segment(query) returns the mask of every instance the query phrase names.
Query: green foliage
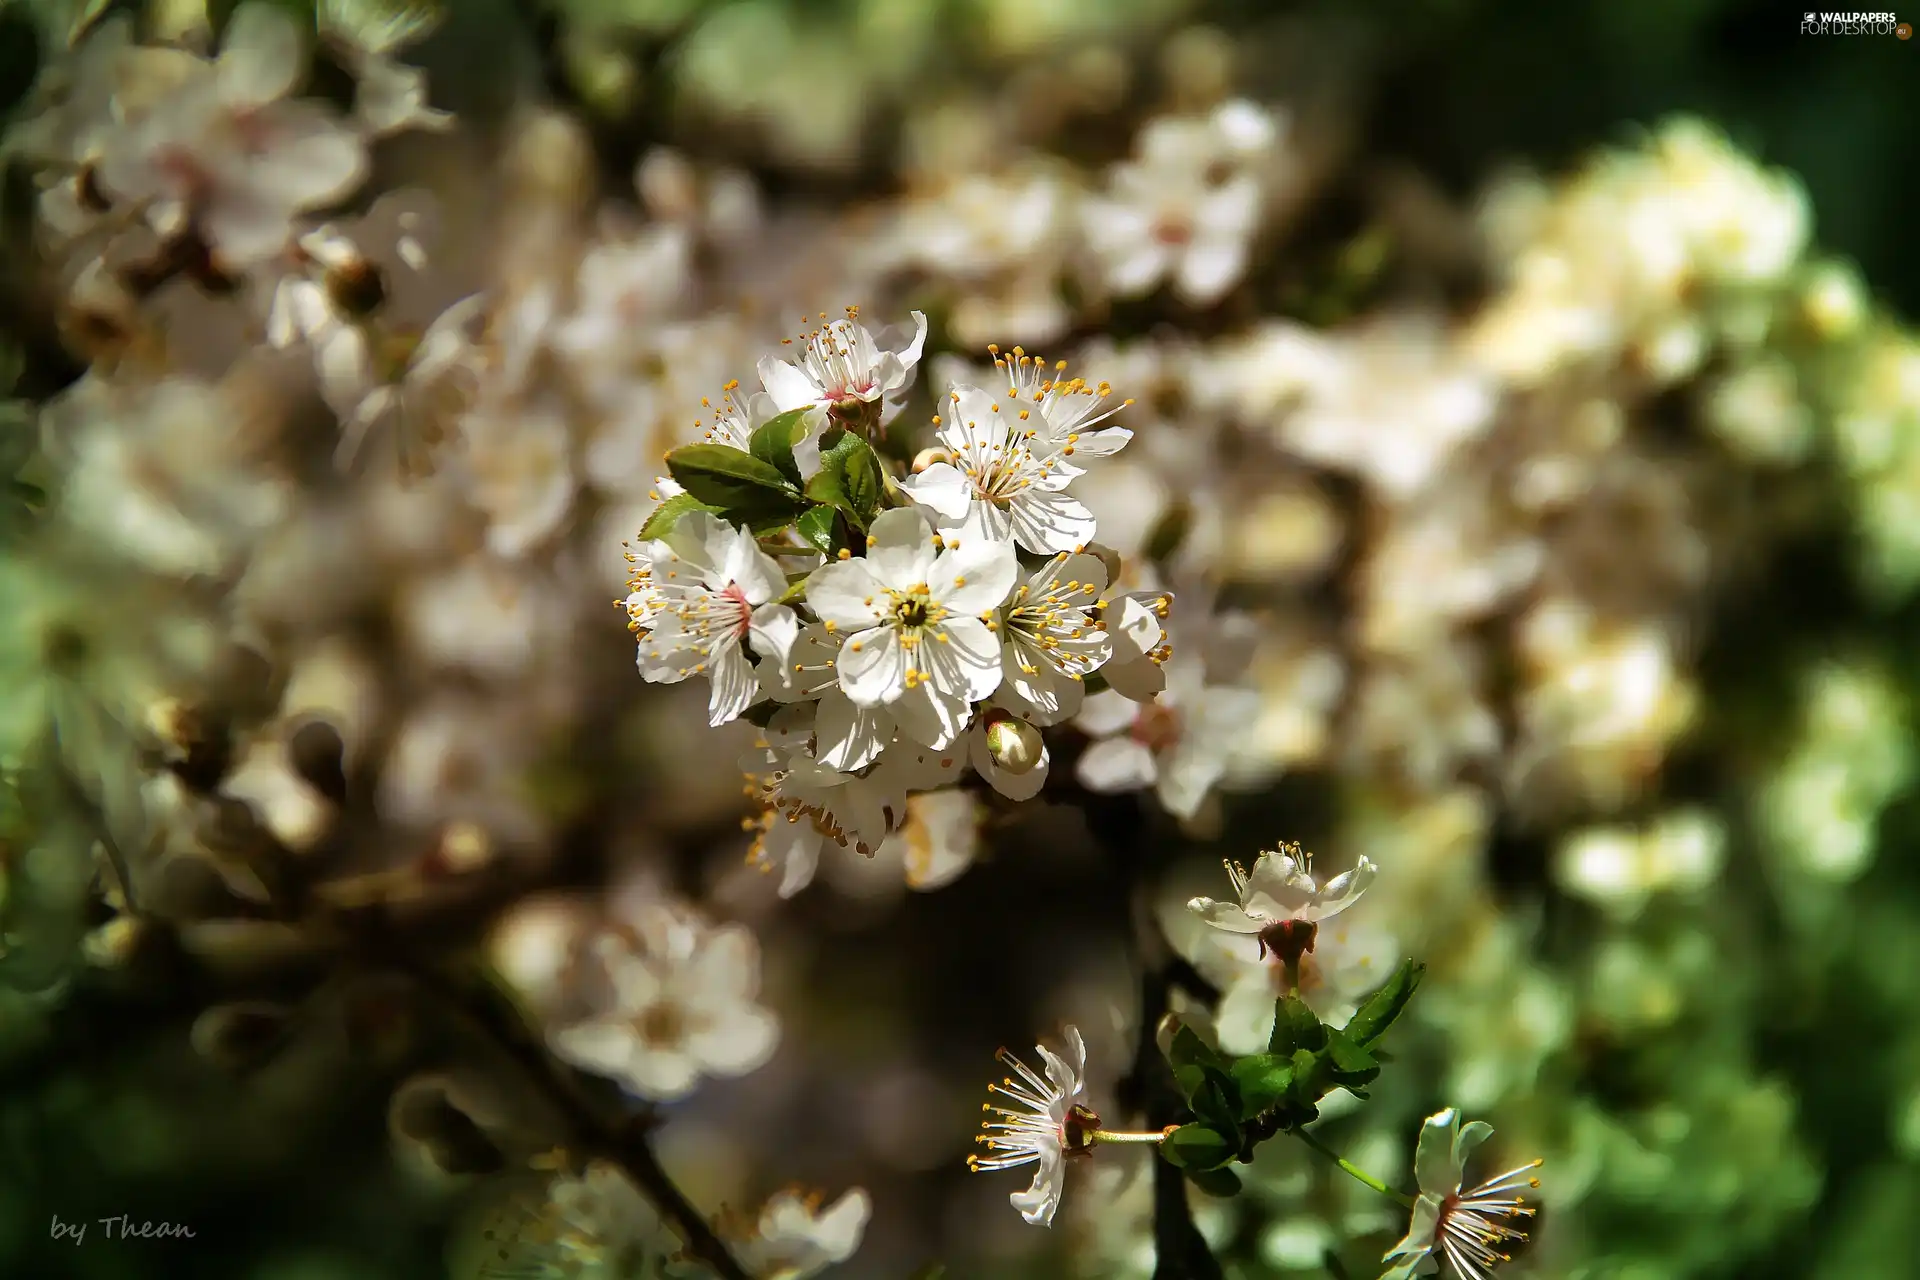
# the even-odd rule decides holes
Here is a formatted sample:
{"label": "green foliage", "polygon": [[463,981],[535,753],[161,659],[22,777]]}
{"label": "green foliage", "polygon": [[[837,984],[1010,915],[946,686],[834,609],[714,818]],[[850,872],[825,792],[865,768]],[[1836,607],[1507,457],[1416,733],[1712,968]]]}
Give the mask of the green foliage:
{"label": "green foliage", "polygon": [[1250,1161],[1259,1143],[1317,1120],[1320,1102],[1336,1088],[1361,1095],[1380,1073],[1382,1057],[1371,1048],[1405,1009],[1425,969],[1408,960],[1362,1006],[1344,1028],[1327,1026],[1296,994],[1276,1000],[1274,1027],[1267,1052],[1227,1059],[1186,1025],[1177,1028],[1165,1050],[1175,1081],[1193,1119],[1173,1132],[1162,1145],[1162,1154],[1209,1194],[1231,1195],[1239,1183],[1220,1177],[1228,1163]]}
{"label": "green foliage", "polygon": [[754,431],[749,441],[749,450],[753,456],[771,465],[794,486],[801,484],[801,475],[793,453],[794,444],[804,436],[809,410],[802,408],[778,415]]}
{"label": "green foliage", "polygon": [[689,494],[678,494],[667,499],[659,505],[643,524],[638,536],[643,541],[651,541],[666,537],[684,515],[697,510],[712,512],[716,510]]}
{"label": "green foliage", "polygon": [[822,437],[821,470],[807,483],[806,494],[815,503],[831,506],[844,514],[855,529],[864,532],[879,510],[884,487],[882,464],[868,443],[856,433],[839,428],[829,428]]}
{"label": "green foliage", "polygon": [[789,480],[778,467],[748,452],[725,445],[703,443],[678,448],[667,455],[668,472],[691,495],[734,523],[756,525],[782,516],[789,521],[797,517],[804,508],[797,483]]}

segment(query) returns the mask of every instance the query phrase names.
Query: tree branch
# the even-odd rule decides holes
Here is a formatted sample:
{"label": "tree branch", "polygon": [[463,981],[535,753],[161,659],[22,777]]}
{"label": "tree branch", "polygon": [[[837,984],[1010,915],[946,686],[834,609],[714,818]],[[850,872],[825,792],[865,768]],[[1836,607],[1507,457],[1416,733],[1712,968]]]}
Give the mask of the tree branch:
{"label": "tree branch", "polygon": [[[1139,1021],[1133,1063],[1119,1087],[1123,1104],[1143,1114],[1147,1128],[1159,1128],[1181,1121],[1186,1111],[1169,1063],[1158,1048],[1158,1026],[1168,1011],[1171,986],[1212,991],[1211,984],[1171,951],[1154,917],[1147,852],[1150,832],[1137,795],[1088,797],[1086,812],[1094,836],[1122,874],[1132,947],[1140,976]],[[1223,1271],[1192,1219],[1184,1173],[1157,1152],[1153,1164],[1153,1232],[1156,1256],[1154,1280],[1223,1280]]]}

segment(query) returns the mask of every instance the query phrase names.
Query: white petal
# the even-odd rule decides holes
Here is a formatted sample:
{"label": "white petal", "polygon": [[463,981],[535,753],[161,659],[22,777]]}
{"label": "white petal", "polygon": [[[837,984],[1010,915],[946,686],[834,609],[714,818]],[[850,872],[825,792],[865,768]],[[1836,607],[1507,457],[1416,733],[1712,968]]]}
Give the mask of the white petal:
{"label": "white petal", "polygon": [[1154,783],[1158,775],[1156,763],[1152,754],[1146,747],[1130,738],[1116,737],[1093,742],[1081,756],[1076,771],[1081,782],[1094,792],[1115,793],[1141,789]]}
{"label": "white petal", "polygon": [[823,765],[841,772],[854,772],[876,761],[893,737],[895,726],[893,714],[883,706],[858,707],[839,689],[830,689],[820,698],[815,724],[815,756]]}
{"label": "white petal", "polygon": [[1040,1166],[1028,1191],[1011,1193],[1008,1199],[1030,1225],[1050,1226],[1062,1198],[1064,1178],[1064,1160],[1057,1147],[1043,1147],[1040,1153]]}
{"label": "white petal", "polygon": [[1264,964],[1249,969],[1225,989],[1215,1017],[1215,1029],[1221,1051],[1231,1054],[1241,1055],[1267,1052],[1275,1017],[1275,995]]}
{"label": "white petal", "polygon": [[765,1064],[778,1044],[779,1024],[769,1011],[747,1004],[729,1004],[715,1010],[692,1030],[688,1042],[688,1050],[709,1072],[729,1076],[743,1075]]}
{"label": "white petal", "polygon": [[1082,503],[1064,492],[1047,492],[1036,488],[1025,491],[1010,505],[1011,531],[1016,541],[1025,549],[1044,554],[1076,551],[1092,540],[1097,530],[1097,522],[1091,511]]}
{"label": "white petal", "polygon": [[973,487],[958,469],[946,463],[935,463],[918,474],[908,477],[900,486],[914,502],[929,509],[944,520],[963,521],[974,498]]}
{"label": "white petal", "polygon": [[806,601],[821,621],[851,632],[871,627],[884,616],[884,590],[873,574],[866,559],[855,558],[824,564],[808,578],[805,591]]}
{"label": "white petal", "polygon": [[273,3],[248,3],[235,10],[225,32],[215,66],[222,103],[240,109],[262,106],[287,96],[307,66],[302,30]]}
{"label": "white petal", "polygon": [[758,655],[776,665],[776,669],[784,670],[791,661],[793,648],[800,634],[800,626],[797,615],[785,605],[763,604],[754,610],[750,618],[749,634],[753,648]]}
{"label": "white petal", "polygon": [[1076,725],[1091,736],[1101,738],[1126,731],[1132,727],[1141,713],[1135,702],[1115,692],[1107,691],[1088,697],[1076,720]]}
{"label": "white petal", "polygon": [[840,652],[836,667],[840,686],[851,701],[860,706],[871,706],[896,700],[906,691],[907,657],[898,632],[888,627],[875,627],[850,636]]}
{"label": "white petal", "polygon": [[751,665],[736,642],[728,642],[721,645],[712,656],[708,673],[712,683],[709,708],[710,726],[717,727],[738,718],[755,700],[759,692],[759,682]]}
{"label": "white petal", "polygon": [[866,558],[872,577],[883,586],[903,590],[930,583],[930,573],[938,554],[932,540],[932,530],[922,515],[911,508],[898,508],[882,513],[872,523],[869,530],[869,545]]}
{"label": "white petal", "polygon": [[1252,916],[1237,903],[1223,902],[1203,897],[1196,897],[1188,902],[1188,909],[1209,925],[1229,933],[1249,935],[1259,933],[1267,926],[1268,920]]}
{"label": "white petal", "polygon": [[941,690],[929,682],[919,682],[914,689],[905,692],[891,707],[900,731],[916,742],[935,751],[944,751],[956,741],[969,722],[972,714],[972,706],[964,697]]}
{"label": "white petal", "polygon": [[557,1056],[574,1065],[598,1075],[616,1077],[624,1074],[634,1055],[636,1043],[631,1029],[618,1022],[586,1022],[552,1032],[551,1042]]}
{"label": "white petal", "polygon": [[930,675],[935,688],[958,697],[970,704],[982,701],[993,693],[1001,681],[1000,645],[985,623],[975,617],[950,617],[940,624],[937,633],[930,634],[917,651],[921,670]]}
{"label": "white petal", "polygon": [[780,413],[820,402],[822,391],[804,372],[790,364],[771,356],[762,357],[757,368],[763,387]]}
{"label": "white petal", "polygon": [[931,568],[930,599],[958,613],[972,615],[982,614],[1001,605],[1011,592],[1020,571],[1013,547],[1005,543],[978,541],[963,541],[962,545],[942,553]]}
{"label": "white petal", "polygon": [[1453,1108],[1448,1108],[1427,1118],[1417,1141],[1415,1157],[1416,1176],[1422,1193],[1446,1196],[1458,1193],[1464,1171],[1453,1159],[1454,1140],[1459,1127],[1459,1112]]}

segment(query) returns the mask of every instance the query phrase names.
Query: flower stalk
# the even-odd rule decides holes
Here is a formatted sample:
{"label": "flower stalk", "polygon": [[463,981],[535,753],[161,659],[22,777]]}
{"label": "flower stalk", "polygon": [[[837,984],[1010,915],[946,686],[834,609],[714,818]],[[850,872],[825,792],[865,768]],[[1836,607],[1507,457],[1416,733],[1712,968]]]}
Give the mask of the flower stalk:
{"label": "flower stalk", "polygon": [[1304,1130],[1293,1130],[1294,1135],[1311,1149],[1333,1163],[1356,1180],[1377,1192],[1393,1199],[1404,1207],[1411,1209],[1414,1204],[1414,1198],[1395,1190],[1379,1179],[1359,1168],[1333,1150],[1312,1134]]}

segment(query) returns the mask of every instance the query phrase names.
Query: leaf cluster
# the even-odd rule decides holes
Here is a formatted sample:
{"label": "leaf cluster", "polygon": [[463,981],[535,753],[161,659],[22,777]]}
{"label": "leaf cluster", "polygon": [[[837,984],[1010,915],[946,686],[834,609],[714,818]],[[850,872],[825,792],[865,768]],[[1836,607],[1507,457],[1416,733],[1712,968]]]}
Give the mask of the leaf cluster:
{"label": "leaf cluster", "polygon": [[811,429],[816,410],[804,408],[780,414],[753,431],[747,450],[710,442],[680,447],[667,455],[668,474],[686,491],[664,501],[643,526],[640,537],[648,541],[666,536],[682,516],[693,510],[707,510],[764,538],[792,532],[807,546],[826,555],[863,554],[867,528],[884,504],[886,487],[883,464],[869,443],[857,433],[829,423],[820,436],[820,469],[804,480],[794,450]]}
{"label": "leaf cluster", "polygon": [[1230,1058],[1218,1052],[1189,1027],[1179,1026],[1166,1050],[1174,1077],[1194,1119],[1174,1130],[1162,1145],[1162,1154],[1203,1190],[1216,1195],[1232,1195],[1240,1181],[1227,1164],[1250,1161],[1258,1144],[1274,1136],[1298,1129],[1318,1118],[1320,1102],[1336,1088],[1364,1097],[1387,1055],[1376,1046],[1406,1007],[1424,972],[1424,966],[1408,959],[1341,1028],[1323,1023],[1295,993],[1276,1000],[1275,1021],[1267,1052]]}

